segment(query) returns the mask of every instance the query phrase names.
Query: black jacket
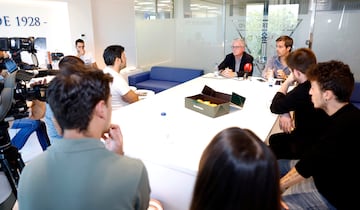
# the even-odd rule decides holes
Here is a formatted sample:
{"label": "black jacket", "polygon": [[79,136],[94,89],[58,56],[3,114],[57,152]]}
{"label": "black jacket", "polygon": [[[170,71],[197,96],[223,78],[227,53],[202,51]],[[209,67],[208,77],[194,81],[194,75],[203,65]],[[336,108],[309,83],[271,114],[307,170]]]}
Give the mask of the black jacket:
{"label": "black jacket", "polygon": [[[218,69],[220,70],[224,70],[225,68],[229,68],[235,71],[235,57],[232,52],[231,54],[226,55],[225,59],[218,65]],[[244,65],[247,63],[251,63],[252,67],[253,65],[253,57],[249,54],[245,52],[244,52],[242,57],[241,59],[240,68],[238,72],[237,73],[238,77],[242,77],[244,74]],[[253,72],[253,70],[247,75],[250,76],[251,76]]]}

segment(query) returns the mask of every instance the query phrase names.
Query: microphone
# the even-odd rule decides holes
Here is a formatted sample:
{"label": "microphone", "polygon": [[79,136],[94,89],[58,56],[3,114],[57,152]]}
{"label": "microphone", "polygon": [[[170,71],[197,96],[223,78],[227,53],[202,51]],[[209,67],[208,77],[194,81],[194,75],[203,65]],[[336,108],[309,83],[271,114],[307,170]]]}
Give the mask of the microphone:
{"label": "microphone", "polygon": [[252,64],[250,63],[246,63],[244,66],[244,77],[243,75],[244,79],[247,79],[248,78],[248,74],[252,71]]}
{"label": "microphone", "polygon": [[252,70],[252,64],[250,63],[246,63],[244,66],[244,72],[250,73]]}

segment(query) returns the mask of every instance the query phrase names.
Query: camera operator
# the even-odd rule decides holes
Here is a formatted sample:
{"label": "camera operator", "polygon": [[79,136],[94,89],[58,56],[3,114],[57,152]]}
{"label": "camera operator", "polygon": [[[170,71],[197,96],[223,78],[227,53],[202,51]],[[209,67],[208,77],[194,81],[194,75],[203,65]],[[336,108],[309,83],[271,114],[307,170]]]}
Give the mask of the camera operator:
{"label": "camera operator", "polygon": [[[49,137],[48,138],[45,122],[41,120],[44,117],[46,108],[45,102],[38,100],[33,100],[30,102],[28,102],[30,111],[30,116],[27,118],[18,119],[13,121],[11,129],[21,129],[17,133],[12,139],[11,142],[18,150],[22,149],[28,139],[33,132],[36,132],[38,140],[44,152],[50,144]],[[39,82],[31,84],[34,85],[38,85]]]}
{"label": "camera operator", "polygon": [[[28,106],[30,109],[30,113],[29,118],[17,119],[10,123],[10,128],[15,129],[21,129],[13,138],[11,142],[19,151],[22,148],[32,133],[36,131],[37,136],[40,144],[44,151],[50,145],[49,140],[46,129],[45,123],[41,120],[44,116],[46,107],[44,102],[35,99],[35,100],[30,101]],[[1,72],[4,67],[4,60],[10,56],[4,51],[0,51],[0,64]],[[31,86],[40,85],[46,83],[46,81],[38,81],[33,83],[29,85]],[[0,78],[3,80],[5,77]]]}
{"label": "camera operator", "polygon": [[1,80],[5,79],[4,78],[3,73],[3,71],[1,70],[6,69],[5,64],[5,62],[4,62],[6,58],[9,58],[9,54],[5,51],[1,51],[0,49],[0,66]]}
{"label": "camera operator", "polygon": [[4,59],[9,58],[9,56],[6,51],[0,51],[0,69],[5,69],[5,67],[3,63],[4,61]]}
{"label": "camera operator", "polygon": [[[21,119],[17,119],[9,122],[9,128],[16,129],[20,129],[20,131],[15,135],[10,143],[18,149],[21,149],[26,142],[29,136],[35,131],[43,150],[44,150],[50,145],[48,136],[47,135],[45,123],[40,119],[44,117],[45,111],[45,102],[38,100],[33,100],[29,102],[29,106],[30,114],[28,118]],[[0,209],[11,210],[15,204],[16,198],[12,190],[8,180],[3,171],[0,171]],[[9,55],[4,51],[0,51],[0,81],[2,84],[5,80],[8,73],[6,71],[2,71],[6,68],[4,64],[5,59],[9,58]],[[43,84],[47,81],[39,81],[31,84],[31,86]]]}

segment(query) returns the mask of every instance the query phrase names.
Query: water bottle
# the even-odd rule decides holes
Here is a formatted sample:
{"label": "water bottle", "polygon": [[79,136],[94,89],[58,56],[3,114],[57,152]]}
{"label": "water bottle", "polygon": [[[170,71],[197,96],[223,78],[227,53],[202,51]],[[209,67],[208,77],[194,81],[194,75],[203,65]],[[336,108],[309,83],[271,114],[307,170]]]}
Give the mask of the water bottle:
{"label": "water bottle", "polygon": [[274,75],[274,71],[270,69],[269,69],[267,73],[268,73],[268,81],[269,87],[273,87],[273,86],[275,82]]}
{"label": "water bottle", "polygon": [[218,63],[215,63],[214,66],[213,70],[215,71],[213,72],[215,77],[219,76]]}
{"label": "water bottle", "polygon": [[166,112],[161,112],[161,126],[160,124],[161,128],[161,132],[160,132],[162,136],[160,137],[161,139],[159,140],[161,140],[165,143],[170,143],[170,126],[171,126],[168,121],[168,117]]}

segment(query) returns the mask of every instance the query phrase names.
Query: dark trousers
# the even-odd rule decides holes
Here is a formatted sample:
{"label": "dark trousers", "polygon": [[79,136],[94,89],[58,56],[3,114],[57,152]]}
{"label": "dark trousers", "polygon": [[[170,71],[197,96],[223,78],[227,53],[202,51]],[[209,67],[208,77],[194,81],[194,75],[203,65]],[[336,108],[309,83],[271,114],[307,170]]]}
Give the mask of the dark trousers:
{"label": "dark trousers", "polygon": [[292,133],[289,134],[285,133],[278,133],[271,135],[269,138],[269,147],[271,148],[277,159],[299,159],[310,146],[307,142],[309,142],[309,137],[300,137]]}

